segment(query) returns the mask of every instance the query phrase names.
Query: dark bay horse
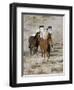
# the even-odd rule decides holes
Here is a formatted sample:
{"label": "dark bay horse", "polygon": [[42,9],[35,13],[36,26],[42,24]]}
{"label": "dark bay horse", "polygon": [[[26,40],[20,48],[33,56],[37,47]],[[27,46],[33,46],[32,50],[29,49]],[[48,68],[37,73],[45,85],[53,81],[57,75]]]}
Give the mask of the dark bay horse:
{"label": "dark bay horse", "polygon": [[29,43],[30,55],[32,55],[36,53],[37,53],[38,49],[39,43],[38,39],[40,35],[39,36],[40,32],[37,32],[35,36],[30,36],[29,39]]}

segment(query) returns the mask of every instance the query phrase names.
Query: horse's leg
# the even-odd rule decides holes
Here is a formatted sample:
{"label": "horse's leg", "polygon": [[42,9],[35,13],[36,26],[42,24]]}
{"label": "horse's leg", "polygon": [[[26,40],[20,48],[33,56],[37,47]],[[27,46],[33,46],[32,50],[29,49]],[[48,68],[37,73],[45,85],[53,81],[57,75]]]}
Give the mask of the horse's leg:
{"label": "horse's leg", "polygon": [[45,51],[44,53],[44,60],[45,58]]}
{"label": "horse's leg", "polygon": [[47,62],[48,57],[47,59],[47,53],[48,52],[44,51],[44,62]]}
{"label": "horse's leg", "polygon": [[42,57],[44,57],[44,52],[42,50]]}
{"label": "horse's leg", "polygon": [[46,62],[48,59],[48,51],[46,51]]}
{"label": "horse's leg", "polygon": [[48,44],[48,51],[47,49],[48,55],[48,59],[50,56],[50,51],[51,47],[50,49],[50,44]]}
{"label": "horse's leg", "polygon": [[32,55],[32,48],[30,48],[30,55]]}
{"label": "horse's leg", "polygon": [[43,61],[45,64],[45,52],[43,52]]}
{"label": "horse's leg", "polygon": [[33,55],[36,54],[36,48],[34,46],[33,51]]}
{"label": "horse's leg", "polygon": [[48,51],[47,52],[47,56],[49,60],[49,56],[50,56]]}
{"label": "horse's leg", "polygon": [[38,47],[36,47],[36,54],[38,51]]}
{"label": "horse's leg", "polygon": [[43,58],[43,49],[41,49],[41,55]]}
{"label": "horse's leg", "polygon": [[46,59],[46,51],[44,49],[44,59]]}

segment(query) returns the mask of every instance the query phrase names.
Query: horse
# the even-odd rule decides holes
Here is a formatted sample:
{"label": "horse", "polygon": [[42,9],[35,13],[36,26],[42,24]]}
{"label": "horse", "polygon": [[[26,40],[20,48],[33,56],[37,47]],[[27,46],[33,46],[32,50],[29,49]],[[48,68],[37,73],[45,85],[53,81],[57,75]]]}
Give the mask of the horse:
{"label": "horse", "polygon": [[43,36],[41,32],[41,37],[39,37],[38,41],[39,39],[39,44],[41,51],[42,57],[45,57],[43,58],[48,57],[49,59],[50,53],[50,48],[52,41],[52,39],[49,33],[47,32],[43,32]]}
{"label": "horse", "polygon": [[30,36],[29,39],[29,43],[30,55],[32,55],[36,53],[37,53],[39,44],[39,41],[38,40],[40,32],[37,32],[35,36]]}

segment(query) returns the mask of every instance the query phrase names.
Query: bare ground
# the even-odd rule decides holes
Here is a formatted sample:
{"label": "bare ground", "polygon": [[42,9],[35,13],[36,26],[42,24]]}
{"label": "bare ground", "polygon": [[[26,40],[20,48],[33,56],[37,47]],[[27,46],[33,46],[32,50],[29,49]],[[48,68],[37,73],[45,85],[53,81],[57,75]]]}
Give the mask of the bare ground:
{"label": "bare ground", "polygon": [[52,74],[59,73],[63,73],[63,50],[60,44],[58,44],[58,43],[54,45],[54,49],[52,52],[51,50],[50,57],[48,60],[47,58],[45,59],[40,55],[42,54],[38,52],[38,53],[32,56],[30,56],[29,52],[25,52],[25,55],[23,57],[23,75],[30,75],[45,74]]}

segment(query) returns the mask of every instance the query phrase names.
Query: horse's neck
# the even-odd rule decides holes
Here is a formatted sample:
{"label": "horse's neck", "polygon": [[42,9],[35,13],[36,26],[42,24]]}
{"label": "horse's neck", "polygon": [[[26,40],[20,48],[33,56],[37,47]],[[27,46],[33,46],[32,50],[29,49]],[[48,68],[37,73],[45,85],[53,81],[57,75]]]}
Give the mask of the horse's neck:
{"label": "horse's neck", "polygon": [[48,38],[48,32],[44,31],[45,32],[41,32],[40,35],[41,38],[46,39]]}

